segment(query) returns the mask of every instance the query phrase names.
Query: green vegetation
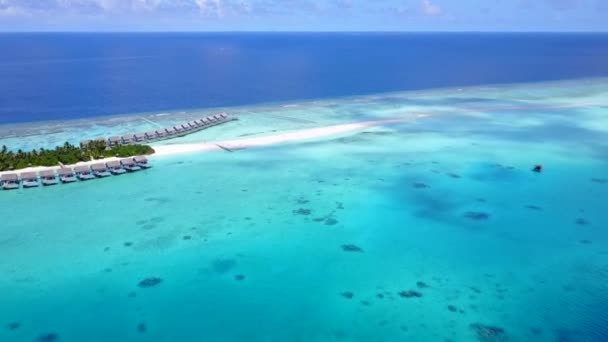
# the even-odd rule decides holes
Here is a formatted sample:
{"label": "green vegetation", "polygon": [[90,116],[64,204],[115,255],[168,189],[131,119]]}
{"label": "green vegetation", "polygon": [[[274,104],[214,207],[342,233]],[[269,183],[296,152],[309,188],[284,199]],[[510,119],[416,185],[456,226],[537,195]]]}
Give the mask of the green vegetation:
{"label": "green vegetation", "polygon": [[89,161],[92,159],[102,159],[105,157],[127,157],[139,155],[146,155],[153,154],[154,150],[149,145],[124,145],[113,147],[107,147],[105,141],[93,141],[84,149],[77,147],[66,142],[63,146],[59,146],[54,149],[50,150],[43,149],[26,152],[19,150],[17,152],[9,151],[6,146],[2,146],[0,153],[0,171],[19,169],[31,166],[55,166],[61,163],[68,165],[83,161]]}

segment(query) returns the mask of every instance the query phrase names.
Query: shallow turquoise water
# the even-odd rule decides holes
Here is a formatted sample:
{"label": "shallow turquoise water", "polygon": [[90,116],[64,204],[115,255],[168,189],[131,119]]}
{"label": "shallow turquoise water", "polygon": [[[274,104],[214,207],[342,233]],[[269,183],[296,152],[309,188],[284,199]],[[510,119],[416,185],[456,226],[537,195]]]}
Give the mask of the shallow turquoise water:
{"label": "shallow turquoise water", "polygon": [[[429,113],[434,115],[412,122],[376,127],[341,136],[261,148],[152,159],[154,168],[140,173],[50,188],[0,193],[0,213],[3,219],[0,231],[0,341],[29,341],[52,332],[62,341],[404,341],[604,341],[608,339],[608,111],[608,82],[597,81],[393,94],[305,103],[287,107],[283,104],[228,110],[239,114],[241,121],[184,138],[180,142],[262,135],[335,123]],[[103,125],[61,123],[65,130],[52,138],[42,135],[23,141],[23,146],[96,134],[112,126],[102,119]],[[184,113],[160,118],[178,121],[200,113]],[[139,129],[145,123],[121,117],[126,126]],[[142,279],[159,278],[157,286],[138,287]],[[539,175],[529,170],[536,163],[544,164],[547,170]],[[403,297],[402,291],[414,291],[422,297]]]}

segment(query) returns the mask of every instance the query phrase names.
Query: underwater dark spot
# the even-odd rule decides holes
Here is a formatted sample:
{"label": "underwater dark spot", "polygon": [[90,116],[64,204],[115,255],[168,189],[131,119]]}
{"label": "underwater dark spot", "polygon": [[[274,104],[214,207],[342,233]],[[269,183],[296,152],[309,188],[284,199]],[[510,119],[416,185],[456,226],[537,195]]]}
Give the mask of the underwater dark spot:
{"label": "underwater dark spot", "polygon": [[184,240],[191,240],[192,238],[192,236],[188,235],[186,235],[181,238]]}
{"label": "underwater dark spot", "polygon": [[420,281],[419,281],[416,283],[417,287],[423,289],[423,288],[427,288],[430,286],[424,282]]}
{"label": "underwater dark spot", "polygon": [[589,225],[589,221],[583,218],[579,218],[577,219],[576,219],[575,223],[578,225]]}
{"label": "underwater dark spot", "polygon": [[9,330],[15,330],[19,328],[20,327],[20,323],[16,322],[12,322],[8,324],[7,323],[6,328]]}
{"label": "underwater dark spot", "polygon": [[356,252],[363,253],[363,249],[360,247],[353,244],[346,244],[341,246],[342,250],[348,252]]}
{"label": "underwater dark spot", "polygon": [[326,220],[326,218],[316,218],[314,219],[313,220],[313,221],[318,222],[320,222]]}
{"label": "underwater dark spot", "polygon": [[239,281],[241,281],[245,279],[245,276],[241,274],[239,274],[235,276],[235,279]]}
{"label": "underwater dark spot", "polygon": [[413,183],[413,187],[417,189],[422,189],[429,188],[430,186],[424,183],[422,183],[416,182],[418,183]]}
{"label": "underwater dark spot", "polygon": [[470,287],[470,289],[474,292],[479,294],[480,292],[481,294],[481,290],[479,288],[475,287]]}
{"label": "underwater dark spot", "polygon": [[142,280],[138,283],[138,287],[143,288],[148,288],[153,287],[159,285],[162,281],[162,279],[157,277],[150,277]]}
{"label": "underwater dark spot", "polygon": [[122,244],[126,247],[129,247],[133,245],[133,243],[131,242],[125,242]]}
{"label": "underwater dark spot", "polygon": [[162,217],[154,217],[150,218],[150,221],[154,223],[159,223],[164,222],[165,219]]}
{"label": "underwater dark spot", "polygon": [[171,201],[169,198],[163,197],[148,197],[150,198],[145,198],[144,201],[149,202],[153,202],[157,204],[166,204],[170,202]]}
{"label": "underwater dark spot", "polygon": [[412,290],[408,290],[410,291],[403,291],[399,292],[399,296],[400,296],[404,298],[418,298],[423,297],[422,293]]}
{"label": "underwater dark spot", "polygon": [[59,335],[54,333],[48,333],[50,334],[39,335],[36,340],[38,342],[54,342],[58,340],[59,339]]}
{"label": "underwater dark spot", "polygon": [[136,225],[143,225],[147,223],[147,220],[138,220],[137,222],[136,220]]}
{"label": "underwater dark spot", "polygon": [[137,331],[140,333],[145,333],[147,331],[147,327],[145,323],[139,323],[137,326]]}
{"label": "underwater dark spot", "polygon": [[579,242],[582,244],[592,244],[592,241],[588,240],[580,240]]}
{"label": "underwater dark spot", "polygon": [[490,218],[490,215],[486,213],[482,212],[466,212],[464,215],[464,217],[472,220],[479,221],[486,220]]}
{"label": "underwater dark spot", "polygon": [[380,293],[379,292],[376,296],[377,298],[382,299],[384,298],[384,294]]}
{"label": "underwater dark spot", "polygon": [[146,224],[141,227],[144,230],[151,230],[157,227],[155,226],[157,225],[151,224]]}
{"label": "underwater dark spot", "polygon": [[112,272],[112,268],[106,268],[105,267],[104,272],[108,273]]}
{"label": "underwater dark spot", "polygon": [[332,218],[327,218],[325,221],[325,225],[331,225],[329,226],[337,224],[338,222],[336,219]]}
{"label": "underwater dark spot", "polygon": [[244,220],[249,221],[253,219],[250,217],[245,217]]}
{"label": "underwater dark spot", "polygon": [[212,262],[212,267],[215,272],[219,274],[222,274],[226,273],[236,267],[236,260],[232,259],[217,259]]}
{"label": "underwater dark spot", "polygon": [[541,207],[533,205],[526,205],[525,208],[532,210],[538,211],[542,211],[543,209]]}
{"label": "underwater dark spot", "polygon": [[308,204],[310,201],[302,197],[300,198],[299,198],[295,201],[299,204]]}
{"label": "underwater dark spot", "polygon": [[311,214],[311,210],[309,209],[299,208],[301,209],[293,210],[293,214],[296,215],[302,215],[307,216]]}
{"label": "underwater dark spot", "polygon": [[343,203],[341,202],[336,202],[336,209],[343,210],[344,208]]}
{"label": "underwater dark spot", "polygon": [[487,342],[506,341],[505,330],[499,327],[485,325],[478,323],[474,323],[469,326],[475,333],[479,341],[483,342]]}
{"label": "underwater dark spot", "polygon": [[457,174],[453,173],[448,173],[447,175],[452,178],[458,179],[462,177],[461,176]]}
{"label": "underwater dark spot", "polygon": [[534,335],[541,335],[542,333],[542,329],[533,327],[531,329],[530,327],[530,332]]}
{"label": "underwater dark spot", "polygon": [[448,304],[447,309],[452,312],[457,312],[458,310],[459,309],[455,306],[453,305],[449,305]]}
{"label": "underwater dark spot", "polygon": [[604,178],[592,178],[591,181],[597,183],[604,184],[608,183],[608,179]]}
{"label": "underwater dark spot", "polygon": [[408,327],[404,325],[401,325],[400,328],[400,330],[406,332],[408,331]]}
{"label": "underwater dark spot", "polygon": [[361,303],[360,301],[361,305],[365,306],[369,306],[370,304],[370,302],[368,301],[361,301]]}
{"label": "underwater dark spot", "polygon": [[341,296],[348,299],[352,299],[354,297],[354,293],[353,292],[345,291],[347,292],[343,292],[342,291]]}
{"label": "underwater dark spot", "polygon": [[128,296],[130,298],[136,298],[137,296],[136,292],[134,291],[133,291],[129,293]]}
{"label": "underwater dark spot", "polygon": [[243,189],[240,191],[244,192],[248,192],[248,189]]}
{"label": "underwater dark spot", "polygon": [[484,198],[477,198],[476,201],[481,203],[485,203],[488,201]]}

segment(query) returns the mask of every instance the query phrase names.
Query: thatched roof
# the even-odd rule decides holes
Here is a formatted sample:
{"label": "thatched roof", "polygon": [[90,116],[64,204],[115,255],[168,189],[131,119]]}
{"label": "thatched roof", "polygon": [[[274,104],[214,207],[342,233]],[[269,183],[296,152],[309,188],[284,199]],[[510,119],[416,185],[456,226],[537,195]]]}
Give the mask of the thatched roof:
{"label": "thatched roof", "polygon": [[142,156],[137,156],[132,159],[137,163],[147,163],[148,161],[146,157]]}
{"label": "thatched roof", "polygon": [[18,175],[16,174],[12,174],[12,173],[10,174],[5,174],[0,177],[0,181],[8,181],[12,182],[14,181],[18,181]]}
{"label": "thatched roof", "polygon": [[105,164],[101,163],[96,163],[98,164],[93,164],[91,167],[93,171],[101,172],[106,171],[107,171],[107,168]]}
{"label": "thatched roof", "polygon": [[120,137],[116,136],[113,136],[108,139],[111,142],[118,142],[120,141]]}
{"label": "thatched roof", "polygon": [[59,176],[69,176],[73,175],[73,170],[70,168],[60,168],[58,171]]}
{"label": "thatched roof", "polygon": [[107,167],[112,168],[120,168],[121,166],[121,165],[119,161],[111,161],[106,163]]}
{"label": "thatched roof", "polygon": [[50,177],[55,178],[56,176],[55,172],[52,170],[44,170],[39,173],[41,175],[39,176],[45,178]]}
{"label": "thatched roof", "polygon": [[23,172],[25,173],[21,173],[20,176],[22,180],[36,180],[37,178],[37,174],[34,172]]}
{"label": "thatched roof", "polygon": [[82,166],[76,166],[74,169],[75,172],[80,173],[90,173],[91,171],[90,167],[85,165],[80,165]]}
{"label": "thatched roof", "polygon": [[135,165],[135,161],[134,163],[133,159],[126,158],[121,160],[120,159],[120,163],[123,165],[127,166],[131,166]]}

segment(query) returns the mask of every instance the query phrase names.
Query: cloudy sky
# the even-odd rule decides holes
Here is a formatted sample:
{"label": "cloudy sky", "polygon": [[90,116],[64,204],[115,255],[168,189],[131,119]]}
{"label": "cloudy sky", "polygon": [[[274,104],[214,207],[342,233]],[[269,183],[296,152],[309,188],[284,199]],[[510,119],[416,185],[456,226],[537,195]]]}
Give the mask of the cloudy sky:
{"label": "cloudy sky", "polygon": [[608,0],[0,0],[0,31],[236,31],[455,31],[608,31]]}

